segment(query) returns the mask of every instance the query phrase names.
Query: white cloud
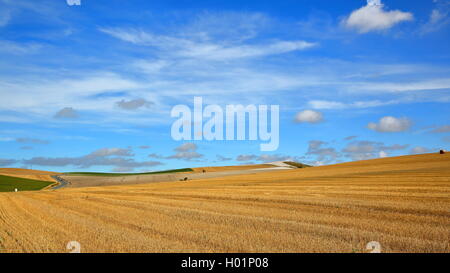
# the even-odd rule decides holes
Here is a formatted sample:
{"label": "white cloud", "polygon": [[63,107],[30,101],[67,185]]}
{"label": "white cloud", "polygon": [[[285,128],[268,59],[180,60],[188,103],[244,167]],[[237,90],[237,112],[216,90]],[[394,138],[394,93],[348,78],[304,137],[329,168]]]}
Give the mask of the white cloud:
{"label": "white cloud", "polygon": [[388,146],[381,142],[365,141],[353,141],[346,146],[342,151],[345,155],[353,160],[363,160],[370,159],[378,157],[382,158],[383,157],[387,157],[388,155],[387,151],[397,151],[406,149],[410,145],[402,145],[396,144]]}
{"label": "white cloud", "polygon": [[278,41],[270,43],[253,45],[247,44],[232,44],[207,41],[199,41],[195,39],[190,39],[171,36],[156,35],[151,33],[136,29],[108,28],[100,28],[99,30],[121,40],[138,45],[154,47],[158,49],[174,56],[187,58],[215,60],[217,61],[246,58],[257,57],[287,53],[294,51],[305,50],[317,46],[316,43],[301,41]]}
{"label": "white cloud", "polygon": [[76,110],[71,107],[66,107],[58,111],[54,116],[54,118],[70,118],[68,119],[78,118],[79,115],[78,114]]}
{"label": "white cloud", "polygon": [[0,40],[0,52],[4,52],[13,54],[18,55],[33,54],[40,50],[42,47],[42,45],[37,43],[19,43],[6,40]]}
{"label": "white cloud", "polygon": [[203,155],[197,152],[193,151],[191,152],[178,152],[171,156],[165,158],[170,159],[177,159],[188,160],[198,159],[203,157]]}
{"label": "white cloud", "polygon": [[266,56],[267,55],[273,55],[308,49],[316,46],[316,44],[304,41],[280,41],[275,43],[260,45],[243,45],[227,47],[215,44],[208,44],[204,45],[194,44],[186,50],[180,52],[180,55],[193,58],[202,58],[216,60],[223,60],[243,58]]}
{"label": "white cloud", "polygon": [[[101,103],[89,97],[103,92],[120,91],[141,88],[141,83],[126,79],[114,73],[104,72],[82,77],[75,76],[64,78],[58,78],[54,79],[51,77],[44,80],[37,77],[16,79],[12,78],[0,78],[0,90],[2,90],[2,100],[0,100],[0,110],[18,111],[22,110],[28,112],[46,113],[51,109],[59,110],[65,107],[67,102],[70,101],[76,109],[96,110],[99,111],[112,110],[114,103],[114,98],[103,99],[105,101],[110,99],[110,103]],[[46,105],[42,104],[42,97],[46,97]],[[88,74],[91,72],[87,71],[82,74]]]}
{"label": "white cloud", "polygon": [[104,148],[92,152],[86,155],[78,157],[34,157],[30,159],[21,161],[23,164],[28,165],[51,166],[76,166],[82,168],[88,168],[94,166],[112,166],[122,168],[130,168],[149,167],[161,165],[163,163],[156,161],[136,161],[132,158],[130,158],[132,155],[130,149],[112,148]]}
{"label": "white cloud", "polygon": [[16,138],[15,141],[19,143],[24,143],[41,144],[49,144],[49,141],[40,139],[32,138],[26,138],[20,137],[22,138]]}
{"label": "white cloud", "polygon": [[323,121],[323,116],[320,112],[312,110],[305,110],[298,113],[295,118],[295,121],[299,123],[319,123]]}
{"label": "white cloud", "polygon": [[299,161],[299,158],[297,157],[288,156],[279,154],[265,154],[261,155],[245,154],[241,154],[243,155],[239,155],[236,157],[236,161],[241,161],[239,162],[247,161],[245,162],[252,161],[258,161],[266,163],[270,162],[285,161]]}
{"label": "white cloud", "polygon": [[433,133],[445,133],[450,132],[450,125],[444,125],[442,126],[441,126],[431,131]]}
{"label": "white cloud", "polygon": [[67,4],[70,6],[77,5],[77,6],[81,5],[81,0],[66,0]]}
{"label": "white cloud", "polygon": [[[316,140],[311,140],[313,141],[309,141],[308,150],[306,154],[308,156],[312,156],[316,157],[315,161],[317,162],[321,162],[321,166],[322,165],[326,163],[334,162],[337,158],[341,156],[340,153],[337,152],[335,148],[331,147],[325,147],[323,146],[329,144],[327,143],[322,141]],[[319,163],[315,163],[316,166]]]}
{"label": "white cloud", "polygon": [[425,34],[438,31],[450,24],[450,2],[445,0],[446,1],[434,1],[436,4],[436,8],[433,9],[430,14],[429,19],[420,29],[419,31],[421,34]]}
{"label": "white cloud", "polygon": [[16,140],[14,138],[6,137],[0,137],[0,141],[3,142],[7,142]]}
{"label": "white cloud", "polygon": [[411,125],[411,121],[409,119],[405,118],[396,118],[391,116],[388,116],[381,118],[378,123],[372,123],[374,122],[369,123],[367,127],[372,130],[379,132],[400,132],[405,131],[409,129]]}
{"label": "white cloud", "polygon": [[384,10],[384,6],[382,4],[378,5],[369,5],[369,4],[359,9],[354,11],[346,18],[341,22],[346,28],[355,30],[360,33],[367,33],[373,31],[380,31],[389,29],[400,22],[409,21],[413,20],[413,14],[408,12],[403,12],[398,10],[388,11]]}
{"label": "white cloud", "polygon": [[438,78],[434,79],[412,82],[372,82],[350,83],[350,85],[353,85],[352,89],[357,90],[361,90],[381,92],[399,92],[414,91],[429,90],[433,90],[450,89],[450,78]]}
{"label": "white cloud", "polygon": [[112,169],[112,172],[121,173],[130,173],[134,171],[134,168],[130,167],[116,167]]}
{"label": "white cloud", "polygon": [[136,110],[142,107],[148,108],[155,103],[146,100],[142,98],[138,98],[140,99],[135,99],[127,101],[126,100],[122,100],[116,103],[117,106],[125,110]]}
{"label": "white cloud", "polygon": [[431,150],[427,148],[421,146],[417,146],[412,149],[411,148],[410,154],[422,154],[431,152]]}
{"label": "white cloud", "polygon": [[176,153],[170,156],[165,156],[153,153],[148,155],[148,156],[152,158],[163,159],[178,159],[190,161],[195,159],[199,159],[203,157],[203,154],[201,154],[197,152],[198,146],[194,143],[185,143],[175,148],[174,150]]}
{"label": "white cloud", "polygon": [[175,148],[175,151],[182,152],[192,151],[196,151],[198,148],[198,146],[194,143],[185,143],[179,146],[180,147]]}
{"label": "white cloud", "polygon": [[432,24],[436,24],[445,18],[447,14],[445,14],[439,10],[438,9],[434,9],[431,14],[430,17],[430,23]]}
{"label": "white cloud", "polygon": [[[339,109],[373,107],[391,103],[385,94],[378,96],[380,92],[392,92],[392,101],[409,102],[405,99],[395,100],[396,96],[414,96],[418,101],[433,98],[431,92],[425,96],[394,94],[395,92],[450,87],[450,79],[426,81],[431,76],[422,71],[431,71],[428,66],[404,64],[373,64],[348,62],[341,60],[299,58],[293,55],[288,58],[251,58],[251,55],[263,57],[276,52],[294,52],[302,43],[295,36],[292,41],[278,40],[265,40],[259,24],[268,20],[264,16],[240,14],[226,17],[228,23],[223,23],[222,18],[213,14],[194,26],[176,25],[180,29],[165,28],[163,33],[150,34],[153,29],[138,30],[134,29],[129,33],[120,28],[106,28],[125,39],[148,47],[137,50],[131,43],[127,48],[121,43],[111,43],[112,47],[120,46],[122,54],[118,59],[101,56],[93,63],[108,63],[108,69],[114,69],[114,73],[101,69],[78,70],[65,60],[67,70],[62,71],[41,68],[42,60],[36,59],[36,63],[13,70],[21,77],[0,76],[0,108],[3,112],[0,119],[15,122],[58,122],[57,126],[64,126],[63,120],[50,119],[52,114],[69,105],[84,115],[76,120],[77,124],[87,123],[111,127],[118,124],[124,125],[168,123],[167,114],[168,108],[176,102],[191,100],[193,95],[201,95],[216,103],[231,102],[265,104],[272,101],[290,108],[295,106],[296,99],[312,102],[303,109]],[[122,100],[126,103],[135,98],[155,102],[150,111],[143,107],[138,111],[117,111],[116,103]],[[358,101],[360,93],[373,94],[374,98],[367,101]],[[419,78],[418,82],[406,83],[388,75],[397,75],[403,79]],[[438,78],[448,68],[442,67],[434,67]],[[105,93],[123,93],[115,97],[101,96]],[[318,98],[332,98],[336,101],[319,101]],[[100,43],[110,43],[109,39],[99,39]],[[274,24],[269,31],[277,31]],[[46,98],[46,104],[41,104],[42,98]],[[215,20],[214,25],[208,23]],[[9,64],[14,67],[13,60]],[[307,89],[313,92],[303,92]]]}
{"label": "white cloud", "polygon": [[18,163],[18,161],[14,159],[4,159],[0,158],[0,167],[8,166]]}
{"label": "white cloud", "polygon": [[103,149],[99,149],[91,153],[89,156],[99,157],[114,156],[133,156],[133,155],[130,148],[125,149],[123,148],[101,148]]}
{"label": "white cloud", "polygon": [[249,155],[245,154],[243,155],[238,155],[236,159],[238,161],[250,161],[255,159],[258,157],[255,155]]}
{"label": "white cloud", "polygon": [[138,60],[133,63],[133,66],[141,72],[150,74],[154,74],[159,72],[163,69],[167,67],[172,63],[170,61],[164,60],[147,61],[145,60]]}
{"label": "white cloud", "polygon": [[227,157],[222,155],[216,155],[217,161],[222,161],[220,162],[225,161],[229,161],[233,159],[231,157]]}
{"label": "white cloud", "polygon": [[367,0],[367,5],[370,6],[378,6],[382,5],[381,2],[381,0]]}

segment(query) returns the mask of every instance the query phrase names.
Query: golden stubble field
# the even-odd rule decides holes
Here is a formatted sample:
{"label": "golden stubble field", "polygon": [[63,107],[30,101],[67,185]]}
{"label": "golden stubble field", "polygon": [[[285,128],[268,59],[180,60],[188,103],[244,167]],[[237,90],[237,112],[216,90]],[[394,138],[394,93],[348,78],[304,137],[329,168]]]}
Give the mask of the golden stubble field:
{"label": "golden stubble field", "polygon": [[55,181],[51,176],[57,175],[60,173],[35,170],[26,169],[8,168],[0,168],[0,175],[10,176],[35,180],[47,181],[51,182],[55,182]]}
{"label": "golden stubble field", "polygon": [[329,166],[200,180],[133,185],[66,189],[53,191],[6,193],[0,194],[0,252],[67,252],[66,245],[69,241],[78,241],[81,245],[81,252],[366,252],[366,244],[371,241],[379,241],[383,252],[450,252],[450,155],[427,154],[356,162]]}

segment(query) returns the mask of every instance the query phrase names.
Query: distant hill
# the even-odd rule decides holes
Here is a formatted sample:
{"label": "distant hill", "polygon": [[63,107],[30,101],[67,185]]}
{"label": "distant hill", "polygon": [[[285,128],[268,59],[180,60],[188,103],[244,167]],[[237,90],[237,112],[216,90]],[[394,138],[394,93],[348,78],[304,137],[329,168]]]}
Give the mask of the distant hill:
{"label": "distant hill", "polygon": [[177,169],[161,171],[152,172],[138,173],[113,173],[93,172],[70,172],[64,173],[64,175],[73,176],[71,175],[94,176],[127,176],[144,175],[159,174],[172,173],[187,172],[191,172],[194,170],[190,168],[185,168],[183,169]]}
{"label": "distant hill", "polygon": [[33,191],[40,190],[53,184],[55,183],[45,181],[35,180],[17,177],[10,176],[0,175],[0,192],[14,192],[16,188],[19,191]]}
{"label": "distant hill", "polygon": [[14,168],[0,168],[0,175],[29,179],[33,180],[44,181],[55,182],[55,181],[51,176],[60,174],[56,172],[43,171],[39,170],[28,169]]}
{"label": "distant hill", "polygon": [[286,162],[282,162],[284,163],[297,168],[302,168],[311,167],[313,166],[301,163],[290,161],[284,161]]}

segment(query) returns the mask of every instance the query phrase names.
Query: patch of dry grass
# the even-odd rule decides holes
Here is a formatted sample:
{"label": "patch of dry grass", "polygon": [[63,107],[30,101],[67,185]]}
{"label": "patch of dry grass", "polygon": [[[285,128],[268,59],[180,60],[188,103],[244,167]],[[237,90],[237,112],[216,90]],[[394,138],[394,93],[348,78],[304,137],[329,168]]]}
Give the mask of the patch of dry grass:
{"label": "patch of dry grass", "polygon": [[68,189],[49,191],[0,194],[0,249],[6,252],[65,252],[66,243],[73,240],[81,242],[82,252],[364,252],[366,244],[371,241],[380,241],[383,252],[450,252],[450,155],[423,155],[381,159],[328,166],[179,182]]}

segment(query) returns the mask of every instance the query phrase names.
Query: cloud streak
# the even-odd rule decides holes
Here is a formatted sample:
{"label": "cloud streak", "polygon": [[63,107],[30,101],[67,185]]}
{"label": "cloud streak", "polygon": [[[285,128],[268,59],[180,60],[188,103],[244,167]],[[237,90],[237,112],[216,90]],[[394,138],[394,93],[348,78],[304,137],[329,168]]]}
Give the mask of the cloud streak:
{"label": "cloud streak", "polygon": [[10,166],[14,164],[18,163],[18,161],[13,159],[1,159],[0,157],[0,165],[1,167]]}
{"label": "cloud streak", "polygon": [[130,149],[114,148],[103,148],[94,151],[86,155],[78,157],[36,157],[26,160],[22,160],[23,164],[28,165],[48,166],[57,167],[74,166],[80,168],[87,168],[95,166],[110,166],[122,168],[129,168],[150,167],[162,165],[162,163],[158,161],[136,161],[129,157],[133,156]]}
{"label": "cloud streak", "polygon": [[15,141],[19,143],[23,143],[38,144],[49,144],[50,142],[46,140],[39,139],[33,138],[16,138]]}
{"label": "cloud streak", "polygon": [[168,36],[158,35],[137,29],[109,28],[99,28],[100,31],[118,39],[137,45],[154,47],[166,53],[169,53],[176,57],[198,59],[202,59],[220,61],[245,58],[262,57],[262,56],[282,54],[295,51],[299,51],[309,49],[318,45],[316,43],[299,40],[293,41],[278,41],[270,43],[250,45],[246,44],[228,45],[210,42],[198,41],[191,39]]}

